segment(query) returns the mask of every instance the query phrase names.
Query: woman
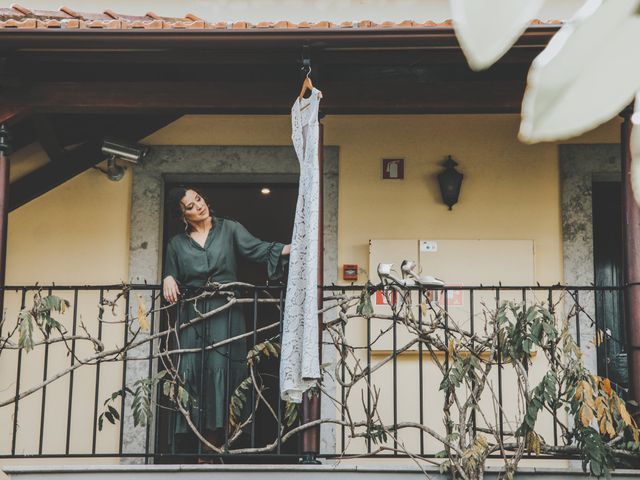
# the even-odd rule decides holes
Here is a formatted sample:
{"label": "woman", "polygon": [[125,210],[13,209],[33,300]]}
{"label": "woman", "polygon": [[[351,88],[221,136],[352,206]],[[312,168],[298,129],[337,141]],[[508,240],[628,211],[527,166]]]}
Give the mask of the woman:
{"label": "woman", "polygon": [[[253,261],[267,264],[269,278],[277,278],[283,275],[284,259],[289,253],[291,246],[273,242],[264,242],[254,237],[238,222],[213,216],[205,198],[195,188],[178,188],[172,192],[170,200],[185,224],[185,232],[174,236],[168,243],[163,280],[163,295],[166,301],[176,303],[180,296],[191,297],[208,282],[227,283],[236,281],[236,260],[238,255]],[[197,403],[190,413],[194,424],[213,445],[222,445],[224,438],[224,427],[228,400],[239,383],[247,377],[246,358],[246,341],[242,339],[212,350],[205,351],[204,359],[200,353],[187,353],[180,356],[178,370],[189,394]],[[245,321],[241,305],[235,305],[205,320],[183,329],[179,333],[179,349],[203,347],[245,333]],[[201,300],[194,306],[193,302],[184,302],[177,310],[177,321],[182,324],[197,317],[197,312],[204,313],[224,305],[227,301],[225,297],[216,296]],[[175,434],[191,433],[191,429],[182,415],[176,415]]]}

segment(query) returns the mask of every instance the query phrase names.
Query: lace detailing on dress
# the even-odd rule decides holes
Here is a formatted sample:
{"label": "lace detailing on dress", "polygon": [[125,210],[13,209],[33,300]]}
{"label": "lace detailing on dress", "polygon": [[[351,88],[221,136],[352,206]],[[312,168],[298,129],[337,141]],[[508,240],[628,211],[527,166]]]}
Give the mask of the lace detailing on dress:
{"label": "lace detailing on dress", "polygon": [[289,273],[283,322],[280,374],[281,395],[284,400],[300,403],[303,392],[315,384],[320,377],[319,354],[317,283],[318,253],[319,179],[318,149],[319,133],[318,113],[322,93],[314,88],[309,99],[296,99],[291,111],[292,123],[292,140],[300,165],[300,175],[299,188],[289,263]]}

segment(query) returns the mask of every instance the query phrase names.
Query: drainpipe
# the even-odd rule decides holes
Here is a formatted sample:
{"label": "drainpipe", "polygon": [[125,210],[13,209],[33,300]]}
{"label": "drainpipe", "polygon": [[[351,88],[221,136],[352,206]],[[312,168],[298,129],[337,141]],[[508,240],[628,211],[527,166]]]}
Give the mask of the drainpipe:
{"label": "drainpipe", "polygon": [[9,199],[9,187],[10,183],[9,178],[10,168],[9,157],[10,143],[9,132],[3,123],[0,127],[0,287],[2,290],[0,293],[0,318],[4,318],[4,292],[6,268],[7,233],[8,225]]}
{"label": "drainpipe", "polygon": [[[323,301],[323,291],[322,287],[324,282],[323,267],[323,258],[324,254],[323,235],[323,163],[324,159],[323,150],[324,145],[323,138],[323,126],[321,122],[319,128],[318,151],[319,187],[319,195],[318,236],[317,240],[318,244],[318,263],[317,268],[318,290],[318,310],[322,309]],[[320,425],[303,430],[302,439],[302,463],[307,464],[319,464],[317,457],[320,452]],[[308,391],[304,393],[302,409],[302,424],[320,419],[321,413],[320,391]],[[318,314],[319,348],[319,353],[320,363],[322,360],[322,351],[323,321],[322,314]]]}
{"label": "drainpipe", "polygon": [[631,118],[632,112],[626,109],[622,114],[624,120],[621,127],[621,144],[622,174],[623,256],[625,313],[627,333],[627,347],[630,387],[629,393],[631,398],[640,402],[640,209],[636,203],[632,192],[630,171],[631,161],[631,148],[630,144],[632,125]]}

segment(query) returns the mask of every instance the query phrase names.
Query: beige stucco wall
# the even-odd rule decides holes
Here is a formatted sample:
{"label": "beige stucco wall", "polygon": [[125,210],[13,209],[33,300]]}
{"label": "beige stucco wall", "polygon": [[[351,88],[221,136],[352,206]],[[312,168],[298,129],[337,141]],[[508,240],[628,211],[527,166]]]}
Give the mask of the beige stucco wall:
{"label": "beige stucco wall", "polygon": [[[545,285],[562,281],[562,255],[557,144],[526,146],[516,141],[518,117],[510,115],[488,116],[353,116],[325,118],[325,144],[340,146],[338,264],[349,263],[368,265],[368,240],[372,238],[533,239],[536,247],[535,265],[536,280]],[[89,170],[10,214],[7,279],[9,284],[93,284],[116,283],[127,280],[129,216],[131,192],[131,171],[122,182],[111,182],[97,170]],[[289,117],[200,116],[192,115],[182,118],[147,138],[146,144],[229,145],[288,145],[290,141]],[[441,204],[434,175],[439,169],[438,164],[447,153],[453,155],[465,176],[460,202],[451,213]],[[388,156],[405,158],[405,181],[380,181],[380,159]],[[35,146],[13,155],[12,166],[20,176],[45,161]],[[575,142],[614,143],[618,141],[618,121],[614,120]],[[11,367],[0,365],[3,389],[10,388]],[[32,357],[34,382],[40,374],[41,357]],[[66,381],[62,382],[60,398],[65,398]],[[33,411],[38,412],[38,398],[34,397]],[[69,360],[62,354],[59,360],[61,365]],[[115,369],[111,377],[117,381],[119,374]],[[406,398],[417,398],[406,391]]]}
{"label": "beige stucco wall", "polygon": [[[482,116],[447,115],[443,116],[343,116],[325,118],[325,144],[340,146],[339,229],[339,265],[346,263],[368,264],[368,239],[373,238],[422,238],[533,239],[536,247],[536,280],[548,284],[562,280],[562,259],[557,144],[523,145],[516,140],[518,118],[511,115]],[[130,171],[122,182],[111,182],[97,170],[89,170],[10,214],[7,275],[9,283],[116,283],[127,279],[129,212],[131,185]],[[182,118],[148,137],[144,143],[163,145],[286,145],[290,143],[290,125],[287,117],[265,116],[256,117],[191,115]],[[442,205],[434,176],[440,169],[439,164],[446,154],[453,154],[465,176],[460,201],[451,213]],[[380,181],[380,159],[395,156],[405,157],[405,181]],[[614,121],[572,142],[614,143],[618,141],[618,121]],[[30,150],[13,155],[12,168],[21,172],[42,162],[37,152]]]}
{"label": "beige stucco wall", "polygon": [[[91,169],[16,210],[10,213],[7,264],[7,284],[55,283],[59,285],[64,284],[119,282],[127,278],[129,215],[131,188],[130,172],[121,182],[112,182],[95,169]],[[32,165],[39,163],[39,155],[30,155],[23,161]],[[21,154],[11,162],[21,171]]]}

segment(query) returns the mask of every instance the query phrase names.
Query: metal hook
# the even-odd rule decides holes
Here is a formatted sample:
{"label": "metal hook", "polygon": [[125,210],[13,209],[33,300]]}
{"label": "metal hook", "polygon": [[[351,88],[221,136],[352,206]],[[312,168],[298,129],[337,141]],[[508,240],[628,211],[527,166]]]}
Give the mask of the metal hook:
{"label": "metal hook", "polygon": [[308,79],[311,73],[311,58],[309,53],[309,48],[306,44],[305,46],[303,46],[301,58],[302,62],[301,70],[305,71],[304,70],[306,66],[308,69],[306,76]]}

